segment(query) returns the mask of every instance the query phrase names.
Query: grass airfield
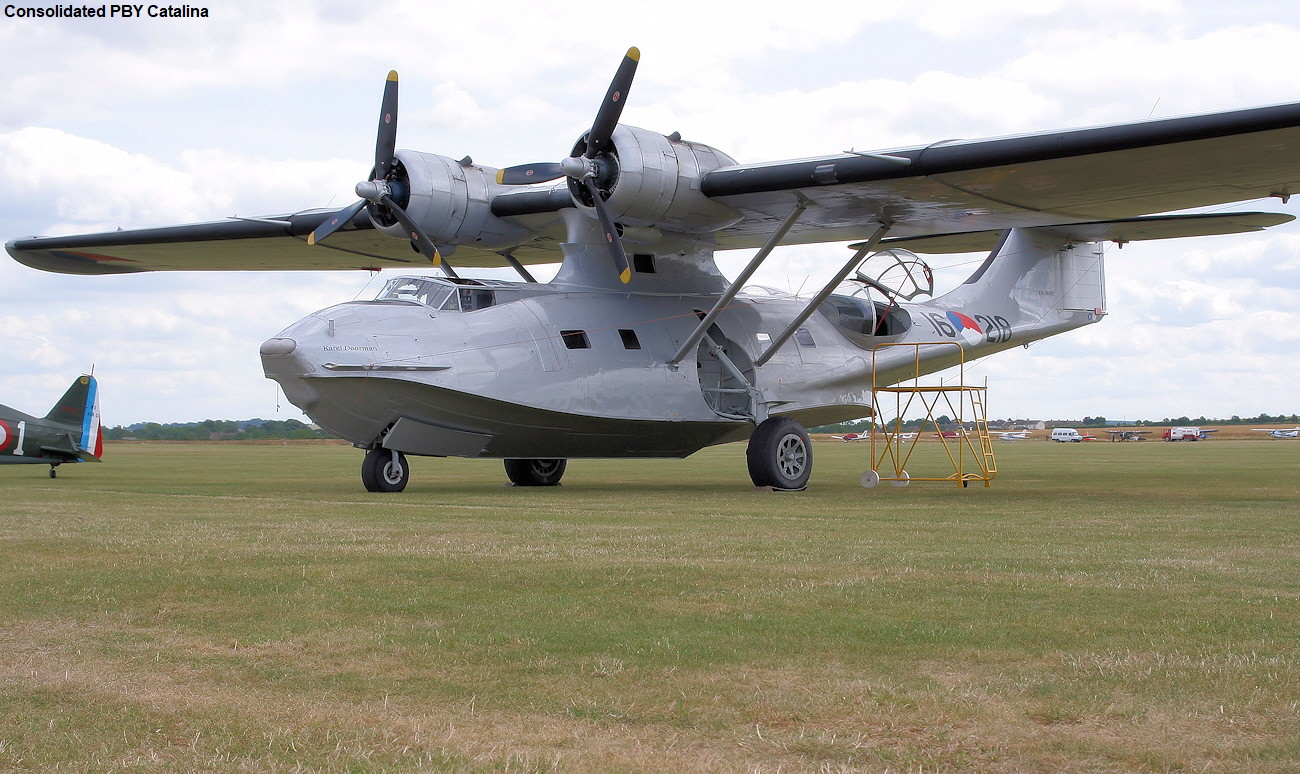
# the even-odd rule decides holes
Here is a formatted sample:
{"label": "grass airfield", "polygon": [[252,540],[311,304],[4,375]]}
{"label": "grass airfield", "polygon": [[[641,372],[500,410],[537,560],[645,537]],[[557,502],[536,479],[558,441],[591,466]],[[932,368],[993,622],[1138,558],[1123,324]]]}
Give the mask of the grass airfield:
{"label": "grass airfield", "polygon": [[[870,455],[868,443],[816,442],[813,487],[802,493],[755,492],[748,484],[742,445],[708,449],[685,461],[573,461],[558,489],[510,489],[498,461],[412,459],[412,483],[402,495],[366,494],[359,483],[359,451],[333,445],[109,444],[103,464],[64,466],[52,481],[41,466],[0,467],[0,770],[80,771],[831,772],[1292,772],[1300,762],[1300,441],[1217,440],[1201,443],[995,444],[1000,475],[990,488],[927,482],[864,491],[857,483]],[[937,444],[920,444],[910,472],[944,471]]]}

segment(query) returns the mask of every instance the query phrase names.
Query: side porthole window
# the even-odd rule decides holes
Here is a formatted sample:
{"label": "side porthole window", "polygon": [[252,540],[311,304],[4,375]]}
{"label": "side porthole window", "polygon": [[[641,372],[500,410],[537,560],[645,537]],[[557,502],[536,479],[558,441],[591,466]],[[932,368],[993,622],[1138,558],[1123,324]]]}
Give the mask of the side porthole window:
{"label": "side porthole window", "polygon": [[560,332],[565,345],[569,349],[587,349],[591,347],[585,331],[579,330],[569,330]]}
{"label": "side porthole window", "polygon": [[805,347],[816,347],[815,341],[810,331],[805,328],[799,328],[795,334],[795,338],[798,345]]}
{"label": "side porthole window", "polygon": [[618,329],[624,348],[628,350],[640,350],[641,346],[634,330],[628,329]]}

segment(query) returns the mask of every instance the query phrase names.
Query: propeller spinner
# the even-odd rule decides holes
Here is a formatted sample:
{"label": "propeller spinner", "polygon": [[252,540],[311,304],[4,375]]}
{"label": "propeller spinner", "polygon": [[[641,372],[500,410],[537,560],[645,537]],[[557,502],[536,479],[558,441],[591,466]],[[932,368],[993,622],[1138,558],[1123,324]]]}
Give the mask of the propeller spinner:
{"label": "propeller spinner", "polygon": [[309,235],[307,243],[313,245],[324,239],[350,221],[363,208],[370,204],[382,209],[403,227],[416,249],[436,266],[442,265],[441,256],[433,242],[407,213],[394,197],[395,186],[405,186],[401,165],[396,156],[396,138],[398,99],[398,75],[395,70],[389,72],[385,85],[377,134],[374,166],[371,178],[356,185],[355,192],[362,199],[330,216]]}
{"label": "propeller spinner", "polygon": [[576,196],[580,191],[585,193],[595,211],[611,256],[624,284],[630,281],[631,271],[614,222],[605,203],[602,188],[607,189],[617,176],[617,162],[612,153],[612,135],[618,124],[639,60],[640,50],[631,46],[621,62],[589,131],[577,145],[572,155],[558,163],[534,163],[505,168],[498,171],[497,183],[508,185],[517,185],[554,180],[567,175]]}

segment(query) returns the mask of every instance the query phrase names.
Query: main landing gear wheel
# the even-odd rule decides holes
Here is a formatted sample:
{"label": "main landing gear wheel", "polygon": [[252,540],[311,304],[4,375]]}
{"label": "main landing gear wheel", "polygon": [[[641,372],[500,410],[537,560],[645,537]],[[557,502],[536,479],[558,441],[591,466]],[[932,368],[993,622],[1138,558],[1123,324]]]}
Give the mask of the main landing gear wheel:
{"label": "main landing gear wheel", "polygon": [[368,451],[362,463],[361,477],[366,490],[370,492],[398,492],[403,491],[409,479],[409,466],[404,454],[398,451],[382,448],[376,448]]}
{"label": "main landing gear wheel", "polygon": [[777,490],[801,490],[806,488],[812,470],[812,449],[808,433],[793,419],[778,416],[768,418],[757,427],[748,444],[746,455],[749,472],[755,487],[771,487]]}
{"label": "main landing gear wheel", "polygon": [[567,465],[567,459],[504,459],[504,465],[506,473],[510,481],[516,486],[555,486],[559,484]]}

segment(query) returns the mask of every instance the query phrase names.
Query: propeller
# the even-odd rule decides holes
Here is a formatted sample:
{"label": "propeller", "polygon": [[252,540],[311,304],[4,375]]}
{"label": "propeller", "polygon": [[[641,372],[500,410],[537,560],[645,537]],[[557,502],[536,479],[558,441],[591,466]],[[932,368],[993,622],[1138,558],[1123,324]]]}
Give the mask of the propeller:
{"label": "propeller", "polygon": [[623,283],[630,282],[631,271],[614,222],[600,190],[610,185],[617,178],[617,161],[609,151],[612,147],[612,135],[617,127],[639,60],[640,50],[631,46],[620,64],[588,133],[576,146],[572,155],[557,163],[531,163],[498,170],[497,182],[506,185],[519,185],[554,180],[567,175],[576,194],[581,190],[588,197],[600,223],[609,251]]}
{"label": "propeller", "polygon": [[366,205],[375,205],[372,215],[379,221],[390,220],[401,224],[415,248],[437,267],[443,262],[436,246],[420,227],[406,212],[394,196],[409,186],[400,162],[396,157],[396,141],[398,98],[398,75],[395,70],[389,72],[385,84],[377,133],[374,165],[370,179],[357,184],[354,190],[361,199],[326,219],[308,237],[308,244],[313,245],[321,241],[349,222]]}

